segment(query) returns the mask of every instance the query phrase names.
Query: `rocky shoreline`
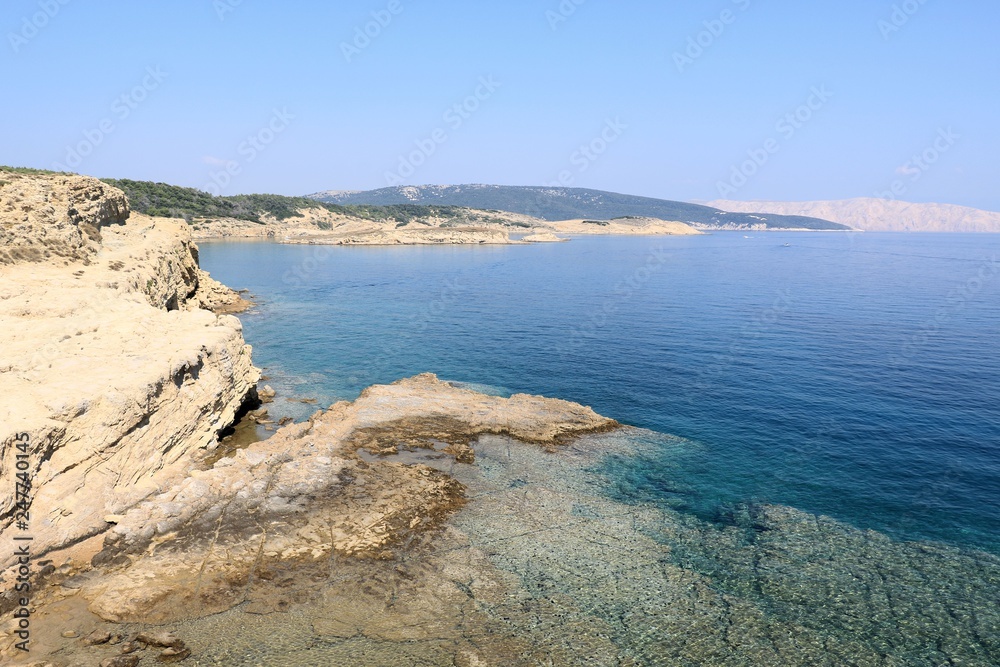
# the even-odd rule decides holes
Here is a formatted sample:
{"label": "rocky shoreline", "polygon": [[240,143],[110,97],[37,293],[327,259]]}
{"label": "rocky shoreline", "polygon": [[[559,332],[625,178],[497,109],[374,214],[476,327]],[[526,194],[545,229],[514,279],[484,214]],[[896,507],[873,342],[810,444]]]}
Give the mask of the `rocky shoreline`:
{"label": "rocky shoreline", "polygon": [[323,232],[319,231],[298,233],[286,236],[278,241],[287,244],[329,245],[348,246],[360,245],[367,246],[410,245],[504,245],[518,242],[511,240],[508,232],[498,228],[482,228],[451,227],[447,228],[374,230],[349,233]]}
{"label": "rocky shoreline", "polygon": [[355,246],[428,245],[500,245],[561,242],[569,240],[569,236],[677,236],[698,235],[704,233],[685,223],[635,217],[604,221],[574,220],[551,222],[528,216],[501,212],[468,211],[469,220],[460,224],[450,220],[428,219],[398,223],[392,220],[379,222],[349,217],[322,210],[301,209],[298,216],[281,221],[270,219],[264,224],[232,219],[195,220],[191,222],[194,240],[203,241],[232,240],[263,240],[287,244]]}
{"label": "rocky shoreline", "polygon": [[[0,521],[0,657],[6,665],[132,667],[178,661],[193,665],[591,665],[625,667],[644,665],[987,665],[1000,663],[1000,557],[931,544],[905,543],[786,507],[745,505],[715,524],[631,497],[614,474],[614,461],[689,446],[684,440],[627,427],[573,402],[520,394],[504,398],[464,389],[428,374],[368,388],[353,402],[339,402],[302,423],[283,426],[269,439],[219,451],[219,434],[257,404],[259,376],[235,313],[248,303],[201,271],[187,225],[130,214],[123,194],[91,178],[3,175],[0,191],[0,317],[5,324],[0,356],[3,434],[0,480],[13,487],[19,442],[29,442],[27,464],[34,497],[29,529],[19,528],[14,496],[4,495]],[[15,596],[16,536],[32,537],[29,604]],[[11,611],[30,610],[32,654],[17,650],[19,622]]]}
{"label": "rocky shoreline", "polygon": [[[30,606],[34,620],[32,656],[65,655],[53,664],[97,664],[72,650],[82,636],[90,650],[124,665],[133,661],[112,638],[131,648],[128,631],[65,631],[66,625],[165,623],[206,616],[240,605],[275,605],[269,573],[309,568],[334,556],[351,560],[388,560],[434,531],[465,502],[462,485],[435,467],[394,462],[388,451],[400,439],[406,452],[426,449],[456,462],[472,463],[471,441],[485,433],[510,433],[541,446],[554,448],[575,434],[612,428],[615,423],[571,403],[521,396],[503,400],[456,389],[428,375],[368,391],[352,405],[339,404],[305,424],[285,426],[271,439],[210,463],[220,433],[257,402],[257,371],[238,320],[228,315],[249,304],[202,271],[186,224],[132,214],[122,193],[96,180],[77,176],[3,174],[0,314],[7,323],[2,356],[3,419],[11,434],[3,440],[0,478],[13,485],[15,449],[23,437],[29,444],[23,478],[31,480],[30,527],[20,527],[14,495],[5,495],[0,520],[3,576],[0,609],[6,616],[21,605],[11,576],[18,563],[15,538],[30,529],[32,562]],[[0,626],[0,653],[6,661],[20,658],[16,618]],[[283,524],[287,530],[263,529],[267,524]]]}
{"label": "rocky shoreline", "polygon": [[[53,567],[61,552],[100,538],[118,513],[184,479],[199,453],[215,447],[218,433],[235,421],[243,406],[254,402],[258,376],[238,318],[219,313],[239,312],[249,304],[200,270],[187,225],[131,214],[122,193],[94,179],[64,175],[27,175],[4,173],[0,190],[0,320],[5,323],[0,354],[0,416],[6,429],[0,444],[0,478],[12,492],[0,495],[0,567],[3,573],[0,609],[7,613],[16,602],[11,577],[17,537],[31,536],[31,552],[40,570]],[[30,491],[30,518],[21,529],[14,487],[16,478]],[[17,442],[29,443],[20,459],[14,457]]]}

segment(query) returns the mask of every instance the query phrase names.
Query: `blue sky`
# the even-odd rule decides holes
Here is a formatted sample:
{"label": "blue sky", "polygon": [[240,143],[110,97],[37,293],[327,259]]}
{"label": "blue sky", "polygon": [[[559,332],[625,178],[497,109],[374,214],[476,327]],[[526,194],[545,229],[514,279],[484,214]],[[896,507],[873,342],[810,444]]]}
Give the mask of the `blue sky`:
{"label": "blue sky", "polygon": [[392,183],[566,184],[672,199],[835,199],[888,193],[905,200],[946,202],[999,210],[1000,100],[1000,3],[984,0],[845,0],[835,3],[747,0],[715,0],[697,3],[593,0],[508,0],[502,3],[413,0],[381,0],[338,3],[298,0],[175,0],[169,3],[67,0],[7,0],[0,12],[0,58],[6,85],[0,163],[50,168],[58,164],[89,175],[163,181],[228,194],[255,192],[302,194],[328,189],[373,189]]}

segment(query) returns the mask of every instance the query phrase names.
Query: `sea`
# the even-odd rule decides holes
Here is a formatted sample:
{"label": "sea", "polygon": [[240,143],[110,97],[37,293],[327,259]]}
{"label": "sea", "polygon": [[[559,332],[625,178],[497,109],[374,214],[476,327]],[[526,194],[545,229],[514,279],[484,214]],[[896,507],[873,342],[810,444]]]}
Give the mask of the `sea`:
{"label": "sea", "polygon": [[427,372],[494,394],[531,393],[580,402],[621,423],[683,439],[688,445],[607,462],[607,493],[621,500],[658,503],[709,522],[723,521],[746,502],[786,505],[902,540],[931,541],[1000,554],[1000,237],[996,235],[726,232],[688,237],[577,237],[565,243],[498,246],[331,247],[251,242],[203,242],[201,265],[229,286],[249,290],[258,305],[241,319],[255,358],[280,396],[271,414],[302,419],[319,405],[354,399],[365,387]]}
{"label": "sea", "polygon": [[257,305],[241,316],[246,338],[278,399],[267,406],[273,419],[305,420],[319,408],[356,397],[368,386],[429,372],[451,383],[494,395],[538,394],[582,403],[625,426],[611,432],[584,436],[553,453],[496,435],[475,442],[476,464],[450,466],[469,501],[429,543],[375,563],[332,558],[327,579],[287,578],[297,603],[286,612],[262,615],[250,603],[176,627],[193,649],[192,665],[508,666],[671,667],[813,666],[920,667],[1000,666],[1000,235],[726,232],[678,237],[576,237],[565,243],[467,246],[334,247],[251,242],[202,242],[201,264],[225,284],[250,291]]}

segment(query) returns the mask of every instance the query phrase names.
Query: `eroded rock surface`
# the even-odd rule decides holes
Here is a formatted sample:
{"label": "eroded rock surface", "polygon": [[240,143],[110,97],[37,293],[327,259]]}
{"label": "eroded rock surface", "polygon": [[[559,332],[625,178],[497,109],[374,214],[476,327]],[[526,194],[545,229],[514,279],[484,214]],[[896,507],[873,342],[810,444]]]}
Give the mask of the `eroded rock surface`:
{"label": "eroded rock surface", "polygon": [[[0,477],[8,491],[0,496],[0,609],[8,610],[14,535],[31,535],[33,557],[41,564],[49,554],[105,532],[114,519],[136,503],[182,479],[203,450],[214,448],[218,432],[229,425],[259,379],[238,319],[202,310],[197,294],[204,275],[197,266],[196,251],[186,225],[134,215],[125,222],[129,209],[122,193],[92,178],[57,175],[27,176],[3,173],[0,178],[9,182],[0,189],[0,318],[3,324],[0,352]],[[27,530],[14,525],[14,472],[24,472],[32,482],[33,503]],[[30,442],[25,468],[15,470],[15,437],[23,433]]]}
{"label": "eroded rock surface", "polygon": [[552,222],[548,224],[556,233],[580,235],[624,235],[629,236],[686,235],[698,235],[702,233],[690,225],[682,222],[661,220],[653,218],[625,217],[608,221],[604,220],[571,220]]}
{"label": "eroded rock surface", "polygon": [[95,179],[71,175],[31,176],[7,172],[0,169],[0,265],[22,262],[40,262],[56,258],[88,263],[99,250],[102,237],[102,229],[110,225],[123,225],[129,216],[129,205],[123,193]]}
{"label": "eroded rock surface", "polygon": [[389,385],[369,388],[354,403],[339,403],[307,424],[288,426],[266,442],[256,443],[207,469],[195,471],[180,485],[141,503],[126,513],[105,540],[105,549],[94,561],[99,565],[126,567],[109,578],[98,577],[84,592],[98,616],[118,622],[171,622],[223,611],[243,602],[260,611],[282,609],[302,599],[301,585],[288,587],[286,581],[327,580],[331,563],[339,559],[392,560],[419,544],[465,502],[464,488],[448,471],[459,461],[472,462],[471,443],[484,433],[505,434],[553,450],[577,434],[614,428],[616,424],[581,406],[563,401],[520,395],[507,399],[484,395],[451,386],[428,374]]}
{"label": "eroded rock surface", "polygon": [[562,238],[551,232],[545,231],[540,231],[523,237],[522,241],[530,243],[556,243],[568,241],[570,239]]}
{"label": "eroded rock surface", "polygon": [[198,289],[194,297],[200,307],[218,314],[234,314],[244,312],[252,306],[251,302],[245,299],[238,293],[211,277],[207,272],[199,270],[198,279]]}
{"label": "eroded rock surface", "polygon": [[[140,503],[120,517],[89,573],[60,568],[52,577],[44,626],[66,627],[55,618],[90,619],[74,628],[81,637],[97,629],[114,635],[174,631],[197,664],[494,665],[721,665],[869,665],[882,667],[995,664],[1000,657],[1000,612],[993,603],[1000,594],[1000,558],[932,544],[905,543],[786,507],[763,505],[738,508],[725,523],[711,523],[647,502],[626,503],[608,493],[608,460],[690,447],[684,440],[623,427],[573,403],[520,395],[508,399],[478,394],[425,375],[369,389],[354,403],[342,403],[192,474],[184,483]],[[83,640],[55,638],[64,655],[104,656],[115,647],[78,647]]]}

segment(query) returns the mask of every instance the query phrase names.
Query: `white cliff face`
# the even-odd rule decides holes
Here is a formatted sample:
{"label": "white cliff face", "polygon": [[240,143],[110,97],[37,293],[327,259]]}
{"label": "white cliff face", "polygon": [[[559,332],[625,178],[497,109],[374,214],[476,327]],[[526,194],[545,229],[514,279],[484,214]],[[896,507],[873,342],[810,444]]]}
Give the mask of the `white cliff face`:
{"label": "white cliff face", "polygon": [[[108,530],[107,516],[116,514],[179,480],[203,450],[215,449],[218,431],[230,425],[259,378],[237,318],[217,315],[197,306],[214,300],[198,287],[203,279],[186,224],[131,215],[122,193],[93,179],[74,176],[21,176],[0,172],[0,235],[0,469],[0,551],[0,569],[6,570],[15,535],[31,535],[34,558]],[[32,480],[34,497],[28,531],[14,525],[15,435],[25,433],[30,440],[26,471]]]}

